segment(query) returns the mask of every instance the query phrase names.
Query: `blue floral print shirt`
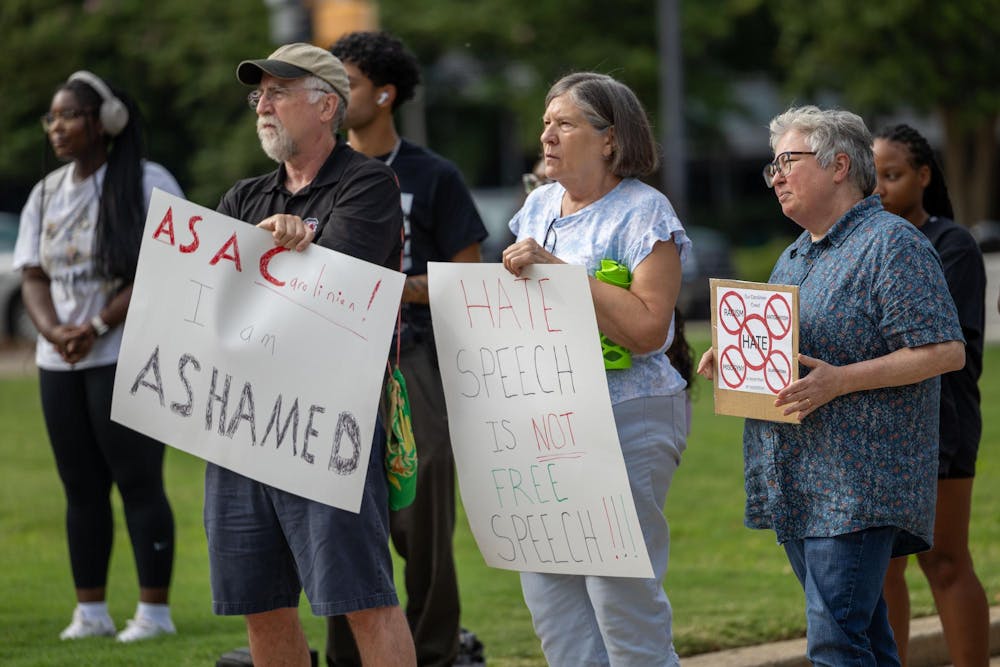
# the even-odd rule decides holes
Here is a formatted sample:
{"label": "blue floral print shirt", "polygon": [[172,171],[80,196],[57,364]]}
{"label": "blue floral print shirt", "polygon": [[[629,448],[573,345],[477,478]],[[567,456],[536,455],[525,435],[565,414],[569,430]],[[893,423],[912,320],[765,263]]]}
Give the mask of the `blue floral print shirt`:
{"label": "blue floral print shirt", "polygon": [[[893,526],[900,529],[893,556],[924,550],[931,546],[935,507],[938,452],[939,377],[914,384],[850,393],[823,405],[797,425],[747,419],[744,431],[746,505],[745,522],[748,527],[774,529],[779,543],[810,537],[829,537],[874,527]],[[781,254],[769,282],[800,286],[800,352],[834,365],[845,365],[883,356],[898,349],[964,339],[936,252],[921,232],[906,221],[885,211],[875,194],[856,204],[816,243],[806,231]]]}
{"label": "blue floral print shirt", "polygon": [[[687,261],[691,243],[667,198],[657,190],[633,178],[626,178],[603,197],[571,215],[561,216],[561,203],[565,190],[559,182],[543,186],[531,192],[522,208],[517,212],[508,225],[519,241],[530,237],[565,262],[584,266],[589,276],[593,275],[603,259],[612,259],[626,265],[631,273],[650,254],[658,241],[671,241],[676,245],[682,264]],[[674,323],[671,319],[668,336],[659,350],[644,354],[632,354],[632,365],[630,369],[606,371],[612,405],[640,397],[673,395],[687,386],[678,371],[672,367],[664,352],[672,342]]]}

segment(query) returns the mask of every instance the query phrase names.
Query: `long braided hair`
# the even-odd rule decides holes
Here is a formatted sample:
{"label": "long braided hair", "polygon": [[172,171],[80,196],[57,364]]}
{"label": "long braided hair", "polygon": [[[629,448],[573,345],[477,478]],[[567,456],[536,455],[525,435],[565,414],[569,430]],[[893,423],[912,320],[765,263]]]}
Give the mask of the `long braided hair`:
{"label": "long braided hair", "polygon": [[694,360],[693,351],[688,342],[685,335],[685,319],[680,309],[675,307],[674,314],[674,337],[672,343],[665,353],[673,367],[677,370],[688,385],[688,392],[692,387],[691,383],[694,369]]}
{"label": "long braided hair", "polygon": [[912,127],[906,124],[899,124],[892,126],[886,127],[876,133],[874,137],[901,144],[906,147],[909,154],[909,163],[915,170],[925,165],[929,167],[931,175],[930,181],[923,193],[923,208],[929,215],[952,219],[954,218],[953,209],[943,175],[932,150],[926,139]]}
{"label": "long braided hair", "polygon": [[[94,239],[93,253],[95,268],[99,274],[108,278],[117,278],[129,283],[134,281],[145,214],[142,161],[144,153],[144,143],[139,111],[133,100],[109,85],[113,93],[128,108],[129,120],[119,134],[113,137],[98,134],[93,124],[88,125],[92,132],[91,141],[107,141],[107,166],[99,198],[99,206]],[[99,109],[103,100],[96,90],[83,80],[68,80],[57,89],[71,92],[83,108]],[[44,215],[44,178],[40,215]]]}

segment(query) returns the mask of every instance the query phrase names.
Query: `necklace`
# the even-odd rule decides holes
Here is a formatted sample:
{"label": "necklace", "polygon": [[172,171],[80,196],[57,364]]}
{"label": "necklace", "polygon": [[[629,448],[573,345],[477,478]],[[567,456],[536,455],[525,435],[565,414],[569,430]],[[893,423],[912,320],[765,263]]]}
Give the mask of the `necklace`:
{"label": "necklace", "polygon": [[[98,174],[96,170],[77,184],[71,183],[76,169],[74,165],[63,173],[55,190],[62,193],[66,200],[67,213],[64,217],[64,230],[71,230],[77,226],[86,223],[90,206],[95,201],[98,207],[97,215],[99,218],[100,212],[101,189],[97,182]],[[43,179],[42,203],[40,210],[40,220],[44,218],[45,211],[44,204],[44,181]],[[93,193],[92,197],[87,193],[85,184],[88,180],[91,182]],[[67,179],[70,179],[70,189],[66,187]],[[97,221],[95,217],[94,223],[95,227]]]}
{"label": "necklace", "polygon": [[401,138],[398,138],[392,150],[388,155],[384,161],[387,166],[391,166],[399,151],[401,146]]}

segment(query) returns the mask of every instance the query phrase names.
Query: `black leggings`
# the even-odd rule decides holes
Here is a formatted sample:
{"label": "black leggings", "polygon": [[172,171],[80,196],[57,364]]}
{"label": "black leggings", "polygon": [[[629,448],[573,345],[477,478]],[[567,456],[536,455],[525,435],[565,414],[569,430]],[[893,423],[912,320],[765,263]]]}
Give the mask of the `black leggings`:
{"label": "black leggings", "polygon": [[48,433],[67,501],[66,521],[72,572],[76,588],[105,588],[113,539],[113,525],[110,495],[112,483],[116,484],[121,495],[137,568],[139,585],[144,588],[167,588],[171,579],[174,550],[174,524],[172,512],[165,494],[162,472],[164,445],[110,420],[115,365],[71,371],[40,371],[41,402]]}

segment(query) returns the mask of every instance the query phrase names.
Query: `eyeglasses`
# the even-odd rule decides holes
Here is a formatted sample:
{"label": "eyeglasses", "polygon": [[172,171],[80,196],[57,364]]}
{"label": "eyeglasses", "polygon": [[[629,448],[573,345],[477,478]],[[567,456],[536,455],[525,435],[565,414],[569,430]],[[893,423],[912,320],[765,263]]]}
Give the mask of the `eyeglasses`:
{"label": "eyeglasses", "polygon": [[83,117],[94,114],[94,109],[67,109],[43,114],[40,118],[43,129],[48,132],[57,120],[68,122]]}
{"label": "eyeglasses", "polygon": [[274,86],[264,89],[258,89],[250,92],[247,96],[247,101],[249,106],[252,110],[256,110],[259,103],[262,98],[270,99],[272,103],[278,104],[284,101],[294,93],[298,91],[314,91],[321,92],[325,94],[330,94],[333,92],[318,88],[308,88],[304,87],[292,88],[288,88],[280,86]]}
{"label": "eyeglasses", "polygon": [[525,194],[528,194],[538,187],[542,184],[539,178],[533,173],[524,173],[522,176],[522,183]]}
{"label": "eyeglasses", "polygon": [[792,156],[799,155],[816,155],[815,151],[786,151],[776,156],[774,160],[763,167],[763,178],[768,188],[772,188],[775,177],[779,174],[784,177],[790,173],[792,164],[797,160],[792,159]]}
{"label": "eyeglasses", "polygon": [[[554,225],[556,221],[556,218],[554,218],[549,224],[544,237],[542,247],[550,252],[554,254],[555,252],[557,241],[557,234]],[[552,245],[551,249],[547,248],[550,235],[552,240]]]}

